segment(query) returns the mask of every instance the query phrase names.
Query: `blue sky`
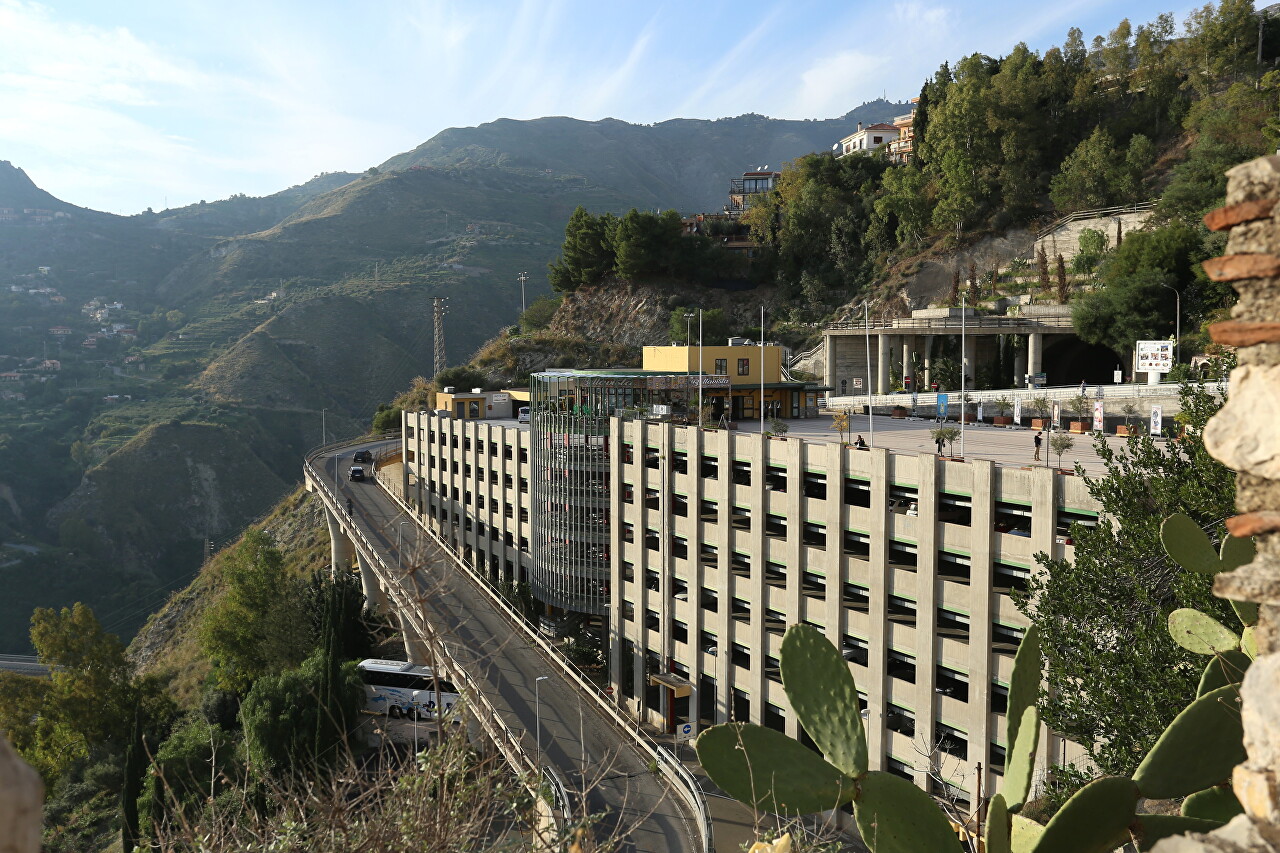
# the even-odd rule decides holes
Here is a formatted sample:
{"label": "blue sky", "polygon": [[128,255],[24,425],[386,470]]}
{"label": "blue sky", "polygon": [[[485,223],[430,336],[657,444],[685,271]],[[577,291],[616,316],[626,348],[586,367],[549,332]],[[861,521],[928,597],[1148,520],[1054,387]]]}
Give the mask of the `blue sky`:
{"label": "blue sky", "polygon": [[446,127],[474,125],[495,119],[564,115],[648,123],[671,118],[717,118],[751,112],[791,119],[835,117],[882,94],[895,101],[910,98],[939,64],[976,50],[999,56],[1020,40],[1039,50],[1061,43],[1069,26],[1080,26],[1088,40],[1127,17],[1137,25],[1167,11],[1184,20],[1189,3],[1064,0],[1045,4],[1023,0],[818,0],[661,3],[475,0],[471,2],[235,0],[0,0],[0,157],[24,168],[36,183],[71,203],[123,214],[239,194],[262,195],[305,181],[321,171],[359,171],[415,146]]}

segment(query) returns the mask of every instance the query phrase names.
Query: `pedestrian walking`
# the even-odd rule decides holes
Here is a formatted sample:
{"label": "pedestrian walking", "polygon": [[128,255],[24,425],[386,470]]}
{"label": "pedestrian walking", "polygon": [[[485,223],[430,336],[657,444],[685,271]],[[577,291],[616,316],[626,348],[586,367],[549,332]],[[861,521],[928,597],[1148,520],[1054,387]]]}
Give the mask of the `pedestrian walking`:
{"label": "pedestrian walking", "polygon": [[1087,388],[1086,381],[1082,380],[1080,387],[1080,395],[1084,397],[1087,393]]}
{"label": "pedestrian walking", "polygon": [[940,457],[943,453],[944,439],[940,436],[935,439],[937,447],[937,452]]}
{"label": "pedestrian walking", "polygon": [[1041,461],[1042,432],[1038,431],[1035,435],[1033,440],[1034,446],[1034,461]]}

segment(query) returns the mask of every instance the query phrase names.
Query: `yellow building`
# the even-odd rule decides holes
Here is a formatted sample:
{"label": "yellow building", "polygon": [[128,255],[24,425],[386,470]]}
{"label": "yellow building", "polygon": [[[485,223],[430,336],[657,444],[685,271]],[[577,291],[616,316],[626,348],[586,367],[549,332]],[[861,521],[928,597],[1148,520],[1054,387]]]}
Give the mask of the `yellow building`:
{"label": "yellow building", "polygon": [[[787,380],[783,365],[783,348],[776,345],[743,345],[713,346],[646,346],[643,350],[643,370],[703,375],[703,406],[711,406],[712,418],[726,417],[733,421],[761,417],[760,402],[763,396],[765,417],[796,418],[813,417],[817,415],[819,393],[829,389],[814,383]],[[693,382],[689,393],[696,398],[697,383]]]}

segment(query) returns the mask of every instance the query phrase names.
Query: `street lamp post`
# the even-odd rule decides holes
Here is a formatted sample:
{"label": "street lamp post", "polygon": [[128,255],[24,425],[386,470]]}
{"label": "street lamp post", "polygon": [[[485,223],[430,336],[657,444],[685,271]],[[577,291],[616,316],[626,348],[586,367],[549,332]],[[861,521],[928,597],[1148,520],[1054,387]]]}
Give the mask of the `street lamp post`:
{"label": "street lamp post", "polygon": [[1175,363],[1180,363],[1180,291],[1168,284],[1160,283],[1160,286],[1169,289],[1175,293]]}
{"label": "street lamp post", "polygon": [[321,444],[323,445],[327,443],[327,433],[326,418],[327,408],[322,408],[322,439]]}
{"label": "street lamp post", "polygon": [[691,333],[691,321],[695,315],[691,312],[687,312],[683,315],[686,320],[686,336],[685,343],[686,349],[685,353],[686,369],[685,402],[686,412],[686,424],[687,422],[687,408],[690,402],[689,389],[689,384],[691,384],[691,362],[688,356],[689,350],[692,346]]}
{"label": "street lamp post", "polygon": [[536,758],[539,765],[541,764],[541,735],[540,712],[540,682],[548,679],[548,676],[540,676],[535,679],[535,716]]}
{"label": "street lamp post", "polygon": [[528,273],[523,271],[518,276],[521,285],[522,307],[522,314],[526,311],[525,284],[528,278]]}
{"label": "street lamp post", "polygon": [[404,525],[412,522],[407,521],[400,521],[397,530],[397,570],[401,569],[402,537],[402,530]]}
{"label": "street lamp post", "polygon": [[864,300],[861,307],[864,307],[864,332],[866,351],[866,380],[869,444],[870,448],[875,448],[874,421],[871,386],[871,366],[869,320],[869,300]]}
{"label": "street lamp post", "polygon": [[961,363],[960,423],[960,431],[961,459],[965,459],[965,447],[964,443],[965,429],[965,424],[967,417],[966,384],[967,353],[966,342],[966,325],[965,316],[966,312],[965,295],[962,291],[960,295],[961,301],[961,328],[962,334],[960,359]]}

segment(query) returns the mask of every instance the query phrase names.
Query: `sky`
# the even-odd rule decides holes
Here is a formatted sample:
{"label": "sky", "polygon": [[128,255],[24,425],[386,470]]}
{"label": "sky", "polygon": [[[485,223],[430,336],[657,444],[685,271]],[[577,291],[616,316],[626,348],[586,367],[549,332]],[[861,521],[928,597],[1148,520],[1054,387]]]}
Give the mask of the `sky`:
{"label": "sky", "polygon": [[267,195],[327,171],[364,171],[450,127],[472,126],[500,118],[526,119],[552,115],[651,123],[673,118],[717,118],[752,113],[791,119],[838,117],[869,99],[910,99],[940,63],[977,51],[1000,57],[1021,40],[1037,51],[1062,43],[1069,27],[1080,26],[1087,42],[1127,17],[1136,25],[1167,11],[1184,21],[1189,3],[1102,0],[832,0],[655,2],[551,0],[444,2],[425,0],[54,0],[0,0],[0,158],[24,169],[38,185],[74,205],[127,214],[243,194]]}

